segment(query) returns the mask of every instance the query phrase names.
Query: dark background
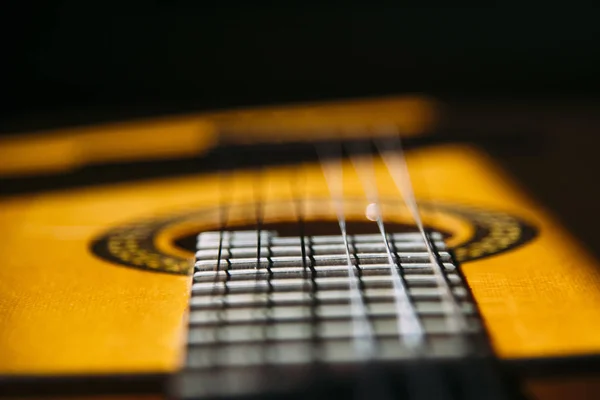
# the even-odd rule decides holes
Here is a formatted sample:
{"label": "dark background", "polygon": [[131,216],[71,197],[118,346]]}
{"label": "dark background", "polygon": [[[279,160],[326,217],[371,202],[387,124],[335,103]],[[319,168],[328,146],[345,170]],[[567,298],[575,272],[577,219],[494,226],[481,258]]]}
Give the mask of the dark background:
{"label": "dark background", "polygon": [[0,133],[17,134],[37,129],[176,112],[323,99],[409,93],[433,94],[450,104],[452,127],[459,130],[466,124],[483,136],[498,129],[518,134],[534,144],[526,149],[522,141],[487,146],[531,194],[548,206],[594,250],[600,250],[600,239],[595,231],[600,219],[596,210],[600,197],[596,182],[600,164],[598,149],[600,66],[598,10],[592,9],[511,6],[483,8],[456,7],[436,8],[410,8],[366,2],[334,6],[310,1],[278,8],[225,2],[139,1],[74,1],[2,2],[0,17],[2,55]]}
{"label": "dark background", "polygon": [[598,73],[600,65],[598,12],[594,9],[535,7],[481,7],[411,8],[373,2],[355,2],[334,6],[324,2],[308,1],[278,7],[231,2],[68,0],[39,2],[17,1],[3,2],[1,17],[4,71],[0,79],[5,104],[0,113],[5,131],[13,131],[31,125],[121,117],[172,111],[331,98],[367,96],[407,92],[423,92],[451,98],[480,96],[511,98],[585,97],[596,96],[600,88]]}

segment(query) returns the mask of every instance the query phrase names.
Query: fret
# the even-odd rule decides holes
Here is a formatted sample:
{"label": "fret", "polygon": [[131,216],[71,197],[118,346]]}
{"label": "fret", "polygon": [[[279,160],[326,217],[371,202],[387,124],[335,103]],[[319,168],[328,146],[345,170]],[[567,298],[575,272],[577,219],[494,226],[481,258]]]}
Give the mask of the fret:
{"label": "fret", "polygon": [[[319,344],[318,360],[311,360],[313,342],[307,341],[277,341],[260,344],[244,343],[238,343],[221,346],[189,347],[187,357],[187,367],[193,369],[205,369],[217,367],[222,367],[230,368],[266,365],[305,364],[316,361],[330,363],[351,362],[355,360],[354,349],[350,338],[339,338],[331,341],[325,341]],[[425,359],[433,357],[439,358],[462,357],[471,352],[468,337],[461,335],[431,336],[426,351],[416,356],[413,350],[398,342],[397,335],[386,337],[380,337],[378,341],[379,350],[377,360],[403,360],[419,358]]]}
{"label": "fret", "polygon": [[[307,254],[316,256],[327,255],[338,255],[343,256],[345,252],[344,244],[318,244],[309,246],[305,244],[305,250]],[[270,250],[273,257],[286,257],[293,256],[300,257],[303,252],[299,244],[297,245],[278,245],[267,247],[261,246],[260,252],[262,256]],[[227,255],[222,255],[222,258],[250,258],[258,256],[258,249],[255,242],[251,242],[256,246],[248,245],[235,247],[231,247]],[[369,242],[358,242],[353,245],[359,254],[363,253],[367,254],[375,252],[385,253],[385,243]],[[398,251],[416,253],[425,253],[427,250],[427,245],[423,242],[400,242],[395,244]],[[195,257],[199,260],[214,260],[218,255],[218,246],[215,248],[207,248],[196,252]],[[434,241],[433,244],[440,250],[444,250],[446,245],[441,241]]]}
{"label": "fret", "polygon": [[[280,291],[299,291],[306,287],[311,287],[314,285],[320,290],[338,290],[347,288],[348,282],[348,277],[319,277],[310,280],[306,280],[299,278],[278,278],[272,279],[268,282],[264,280],[251,279],[247,280],[234,280],[215,282],[202,282],[192,284],[192,295],[209,294],[223,294],[227,291],[231,293],[244,293],[263,292],[272,289],[277,292]],[[404,278],[408,287],[435,287],[437,282],[435,276],[423,274],[406,274]],[[393,283],[390,276],[364,276],[360,279],[366,288],[391,288]],[[456,274],[448,274],[448,279],[452,285],[457,285],[461,283],[461,278]]]}
{"label": "fret", "polygon": [[[262,307],[246,309],[241,308],[228,308],[224,310],[195,310],[190,312],[189,319],[190,327],[199,324],[212,324],[222,321],[226,323],[253,322],[261,323],[269,319],[273,319],[279,322],[291,320],[311,320],[313,311],[320,319],[352,319],[352,312],[349,304],[331,304],[329,305],[319,305],[315,307],[310,306],[272,306],[268,312]],[[430,315],[444,315],[444,310],[440,302],[430,301],[418,301],[413,303],[414,309],[417,314]],[[397,312],[392,302],[370,303],[367,312],[368,317],[396,316]],[[462,313],[467,314],[473,313],[473,308],[467,301],[459,305]]]}
{"label": "fret", "polygon": [[[290,291],[292,292],[274,292],[269,296],[265,293],[254,293],[248,294],[231,293],[225,298],[210,296],[193,296],[190,301],[190,309],[200,308],[207,309],[222,308],[226,301],[228,308],[235,307],[245,308],[250,307],[265,306],[268,300],[272,302],[276,305],[293,305],[312,304],[313,298],[311,294],[306,292]],[[324,304],[347,303],[350,295],[349,290],[322,290],[315,293],[317,303]],[[365,298],[369,303],[393,301],[394,296],[393,289],[367,288],[362,292]],[[441,289],[434,287],[413,287],[408,289],[409,295],[415,300],[424,300],[439,299],[441,294]],[[465,299],[467,296],[467,291],[462,287],[453,287],[453,293],[457,299]]]}
{"label": "fret", "polygon": [[[302,266],[302,261],[300,257],[286,256],[275,256],[269,258],[260,256],[260,268],[266,268],[270,262],[277,266]],[[228,252],[223,252],[222,256],[222,260],[227,260],[230,264],[232,269],[241,269],[257,267],[257,257],[241,258],[234,258],[228,255]],[[325,265],[345,265],[346,259],[344,254],[330,254],[326,255],[313,255],[312,258],[316,266]],[[353,256],[358,259],[359,264],[377,264],[386,263],[388,259],[387,254],[383,253],[354,253]],[[430,263],[428,252],[403,252],[405,253],[397,253],[401,263]],[[195,263],[195,267],[201,270],[212,269],[216,267],[216,260],[199,260]],[[446,263],[451,262],[451,257],[449,253],[441,250],[438,254],[441,261]]]}
{"label": "fret", "polygon": [[[236,231],[234,232],[223,232],[223,245],[230,247],[257,247],[257,235],[256,231]],[[281,237],[275,236],[275,232],[271,231],[263,231],[261,234],[261,241],[271,237],[271,246],[301,246],[301,237]],[[219,248],[220,236],[221,232],[205,232],[198,236],[197,246],[202,249]],[[389,238],[396,243],[410,242],[411,243],[423,243],[423,240],[419,232],[412,232],[408,233],[394,233],[388,234]],[[326,235],[319,236],[305,237],[305,241],[310,239],[314,245],[327,244],[336,244],[343,245],[343,240],[341,236],[337,235],[326,236]],[[381,243],[381,235],[377,234],[364,234],[362,235],[355,235],[353,239],[355,243]],[[437,232],[433,232],[429,235],[434,242],[442,242],[443,236]]]}
{"label": "fret", "polygon": [[[337,339],[350,340],[352,333],[351,321],[347,319],[338,320],[332,319],[322,320],[315,328],[311,320],[281,321],[269,327],[267,340],[286,341],[313,341],[315,333],[319,340]],[[247,324],[231,324],[221,327],[217,336],[215,330],[210,324],[191,326],[188,335],[188,346],[196,346],[235,343],[263,343],[265,339],[263,326],[259,324],[245,323]],[[421,318],[425,332],[431,336],[452,335],[443,317],[427,315]],[[373,320],[374,333],[379,337],[397,337],[398,333],[395,316],[388,316],[374,319]],[[474,316],[467,318],[468,324],[467,333],[478,333],[482,326]]]}
{"label": "fret", "polygon": [[[208,270],[195,272],[193,276],[195,282],[219,282],[229,278],[230,281],[237,280],[254,280],[258,277],[270,273],[265,269],[258,269],[255,267],[246,269],[231,269],[227,271],[220,271]],[[314,266],[318,278],[325,277],[336,277],[347,276],[347,267],[339,265]],[[275,279],[295,278],[299,276],[303,273],[303,267],[297,267],[277,266],[272,268],[271,272]],[[376,264],[361,265],[361,271],[363,276],[370,276],[389,275],[389,265]],[[432,267],[428,264],[400,264],[405,274],[413,274],[420,275],[433,273]],[[446,262],[443,266],[446,271],[454,271],[454,266]]]}

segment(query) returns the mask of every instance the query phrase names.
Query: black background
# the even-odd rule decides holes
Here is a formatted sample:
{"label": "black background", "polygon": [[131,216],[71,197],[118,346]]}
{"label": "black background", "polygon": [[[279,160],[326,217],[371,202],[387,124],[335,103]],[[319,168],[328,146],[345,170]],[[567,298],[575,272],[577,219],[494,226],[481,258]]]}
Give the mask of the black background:
{"label": "black background", "polygon": [[535,7],[482,7],[408,8],[380,2],[352,2],[336,6],[324,2],[308,1],[276,7],[233,2],[70,0],[41,2],[15,1],[3,2],[1,20],[5,72],[0,77],[5,104],[1,112],[5,132],[26,129],[28,125],[75,122],[179,110],[212,108],[328,98],[353,97],[409,92],[423,92],[452,98],[475,96],[521,98],[597,96],[600,85],[597,72],[600,66],[598,11],[590,9]]}

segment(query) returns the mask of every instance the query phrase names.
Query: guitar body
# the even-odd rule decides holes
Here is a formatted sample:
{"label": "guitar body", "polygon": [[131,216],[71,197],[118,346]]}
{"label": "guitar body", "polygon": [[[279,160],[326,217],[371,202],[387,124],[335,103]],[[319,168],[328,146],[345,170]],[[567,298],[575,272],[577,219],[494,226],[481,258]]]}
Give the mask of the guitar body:
{"label": "guitar body", "polygon": [[[167,377],[181,368],[185,350],[186,323],[194,255],[193,240],[198,233],[223,229],[222,210],[228,211],[227,227],[236,230],[254,230],[259,207],[263,228],[292,232],[298,219],[297,204],[301,204],[307,226],[328,231],[336,227],[335,214],[319,162],[311,160],[229,168],[224,172],[207,169],[117,182],[64,186],[59,190],[15,190],[0,197],[0,254],[4,255],[0,273],[0,371],[7,388],[25,386],[35,378],[56,389],[49,382],[72,382],[79,378],[107,380],[126,375],[140,387],[140,396],[157,387],[138,383]],[[406,158],[424,225],[443,233],[478,307],[492,347],[501,364],[524,378],[526,391],[541,398],[564,395],[556,380],[583,361],[592,362],[600,351],[600,263],[584,250],[544,206],[531,199],[484,150],[473,144],[432,143],[406,149]],[[352,116],[354,125],[366,121],[385,104],[389,109],[376,117],[395,119],[411,137],[436,125],[436,116],[428,102],[408,100],[310,106],[314,115],[293,107],[278,116],[279,126],[292,127],[288,136],[298,142],[305,140],[296,133],[325,121],[338,125]],[[270,135],[264,133],[270,110],[261,111],[244,121],[239,111],[191,117],[184,121],[143,122],[122,127],[98,127],[97,131],[119,130],[120,134],[111,139],[116,147],[145,126],[177,126],[169,141],[177,143],[179,134],[203,152],[219,130],[231,132],[231,141],[251,141],[253,137],[238,132],[256,132],[255,141],[266,143]],[[414,223],[384,163],[375,160],[375,175],[388,230],[402,230]],[[0,153],[7,162],[1,171],[15,189],[68,171],[55,163],[39,161],[40,169],[54,171],[41,178],[31,179],[40,172],[23,170],[24,160],[17,154],[27,145],[12,139],[5,142]],[[352,162],[344,161],[344,209],[350,229],[364,229],[367,200]],[[108,160],[98,150],[91,163],[138,162],[143,152],[148,168],[169,158],[187,157],[191,144],[160,153],[165,143],[146,143],[147,152],[123,151],[118,160]],[[89,144],[90,132],[68,132],[69,138]],[[64,147],[57,146],[57,160],[65,161]],[[61,131],[47,136],[59,142]],[[121,382],[123,392],[136,392]],[[571,376],[559,382],[574,382]],[[355,109],[364,110],[358,118]]]}

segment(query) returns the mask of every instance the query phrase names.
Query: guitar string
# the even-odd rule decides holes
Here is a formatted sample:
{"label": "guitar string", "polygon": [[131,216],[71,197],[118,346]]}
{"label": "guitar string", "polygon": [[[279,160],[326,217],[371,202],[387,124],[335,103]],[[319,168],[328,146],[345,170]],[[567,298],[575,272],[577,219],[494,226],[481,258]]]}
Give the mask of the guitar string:
{"label": "guitar string", "polygon": [[[255,210],[256,232],[256,246],[255,283],[254,293],[257,304],[261,304],[260,299],[260,272],[262,259],[262,255],[264,214],[265,208],[263,192],[264,186],[263,170],[260,168],[254,176],[256,180],[253,186],[253,195]],[[263,343],[262,350],[263,366],[268,365],[269,349],[269,331],[272,324],[272,311],[273,307],[272,300],[272,294],[273,290],[270,248],[270,241],[268,235],[265,239],[267,240],[267,261],[266,265],[267,279],[267,290],[265,298],[265,319],[262,329]]]}
{"label": "guitar string", "polygon": [[[235,190],[235,168],[227,169],[229,165],[234,166],[233,162],[223,160],[221,167],[222,168],[218,176],[219,196],[219,241],[217,253],[217,262],[214,270],[215,274],[213,285],[213,291],[212,298],[216,295],[217,284],[221,270],[223,251],[224,251],[225,231],[230,222],[233,194]],[[228,290],[227,283],[231,277],[229,272],[230,264],[229,259],[231,255],[231,237],[229,237],[227,247],[228,255],[225,275],[224,292],[226,296]],[[226,302],[223,302],[223,307],[226,307]]]}
{"label": "guitar string", "polygon": [[404,343],[408,349],[414,350],[423,344],[424,336],[424,332],[420,322],[411,303],[407,288],[399,271],[400,266],[394,259],[384,224],[376,178],[373,158],[370,152],[360,156],[362,148],[357,144],[350,144],[348,147],[350,155],[350,159],[358,175],[359,180],[365,193],[370,209],[370,210],[376,214],[369,217],[374,218],[383,242],[388,259],[389,267],[392,278],[394,293],[394,299],[397,317],[397,328],[400,341]]}
{"label": "guitar string", "polygon": [[217,257],[217,263],[215,267],[215,277],[216,279],[220,271],[222,251],[223,251],[224,231],[227,225],[229,216],[229,207],[231,203],[230,201],[227,201],[227,197],[226,193],[232,193],[225,189],[226,184],[225,181],[228,180],[233,181],[229,175],[226,176],[231,179],[225,179],[224,172],[219,175],[219,221],[219,243]]}
{"label": "guitar string", "polygon": [[[234,179],[233,172],[226,172],[222,171],[218,176],[219,194],[219,241],[217,253],[217,261],[214,270],[213,286],[211,292],[211,298],[213,299],[219,295],[220,279],[219,277],[221,269],[224,246],[224,235],[226,227],[229,223],[231,202],[232,195],[234,188]],[[217,346],[221,344],[220,341],[221,332],[226,321],[225,315],[228,305],[226,301],[228,290],[227,282],[230,280],[229,263],[229,253],[225,273],[226,275],[223,286],[222,305],[217,311],[216,317],[218,322],[215,332],[215,337]],[[218,356],[216,351],[211,353],[211,365],[218,370]],[[230,254],[230,239],[227,247]]]}
{"label": "guitar string", "polygon": [[293,169],[293,174],[295,179],[289,179],[289,185],[291,198],[298,226],[298,231],[300,238],[300,246],[302,262],[303,280],[306,283],[302,289],[304,293],[308,293],[310,303],[311,323],[311,340],[312,344],[311,349],[311,360],[316,362],[319,358],[319,346],[320,342],[319,331],[319,318],[317,312],[318,300],[317,295],[316,270],[314,264],[311,242],[311,238],[307,236],[305,217],[306,212],[305,208],[304,195],[306,188],[306,183],[304,174],[302,168],[302,164],[298,167]]}
{"label": "guitar string", "polygon": [[[355,345],[358,354],[365,358],[372,357],[375,352],[375,340],[367,315],[367,308],[361,295],[355,270],[351,255],[343,203],[343,168],[340,155],[336,157],[340,151],[331,151],[328,155],[323,146],[319,150],[319,155],[329,191],[334,204],[347,258],[353,322]],[[456,305],[449,286],[424,228],[418,209],[407,168],[401,143],[397,143],[397,154],[392,152],[385,142],[376,143],[381,156],[405,202],[409,209],[426,245],[431,264],[434,268],[439,287],[444,289],[442,302],[446,316],[453,315],[448,324],[456,330],[460,330],[460,323],[455,316],[464,317]],[[421,342],[423,331],[410,305],[406,289],[396,268],[392,268],[394,289],[398,318],[399,332],[408,346],[416,346]],[[351,156],[351,160],[359,174],[363,188],[370,202],[376,205],[376,221],[385,246],[390,267],[395,266],[387,236],[380,206],[379,195],[374,180],[375,176],[372,157],[365,161]],[[262,179],[254,187],[255,213],[257,236],[257,249],[256,270],[261,268],[262,236],[264,217],[264,203],[261,195]],[[220,229],[218,256],[216,268],[216,275],[220,271],[222,254],[224,247],[224,230],[228,224],[230,203],[224,199],[231,196],[231,186],[225,188],[221,185]],[[303,265],[305,262],[304,234],[302,240]],[[328,156],[332,158],[332,162],[323,162]],[[225,282],[225,294],[228,286]]]}
{"label": "guitar string", "polygon": [[262,191],[262,187],[263,181],[262,172],[260,169],[255,175],[254,173],[255,181],[253,188],[254,211],[255,213],[256,239],[257,245],[257,252],[255,269],[258,271],[261,265],[262,235],[264,216],[264,209]]}
{"label": "guitar string", "polygon": [[322,145],[317,147],[320,163],[335,211],[345,250],[346,257],[352,319],[353,341],[356,353],[359,359],[366,360],[372,359],[376,352],[374,335],[368,318],[367,309],[362,296],[357,275],[355,271],[358,267],[351,259],[344,209],[343,192],[343,168],[341,160],[341,145],[334,144],[330,146]]}
{"label": "guitar string", "polygon": [[442,307],[446,321],[446,325],[451,332],[458,333],[465,330],[466,324],[466,320],[452,293],[451,288],[429,237],[425,230],[416,199],[409,171],[399,133],[395,127],[392,127],[394,136],[393,142],[379,139],[375,141],[376,146],[385,165],[404,203],[407,207],[411,215],[426,246],[427,254],[433,270],[437,285],[441,291],[440,295]]}
{"label": "guitar string", "polygon": [[[355,156],[351,158],[366,191],[370,192],[367,196],[370,203],[375,205],[374,210],[375,218],[386,248],[390,265],[395,272],[400,276],[396,267],[400,268],[401,262],[396,252],[396,263],[394,263],[390,246],[384,226],[384,220],[375,173],[374,156],[370,151],[362,158]],[[407,381],[408,398],[445,398],[450,396],[447,382],[440,370],[426,363],[418,369],[411,370],[410,377]],[[404,304],[413,319],[407,317],[404,322],[404,329],[402,329],[402,320],[398,318],[399,327],[398,331],[403,337],[403,342],[412,356],[422,358],[426,351],[425,331],[417,315],[415,306],[410,303],[410,296],[408,296],[406,287],[404,287]],[[412,193],[412,184],[406,174],[401,178],[410,188]],[[397,155],[405,162],[405,156],[402,152]],[[398,142],[401,146],[401,138],[397,137]],[[422,221],[416,225],[423,227]],[[416,211],[420,222],[420,216],[417,209]],[[373,215],[367,215],[367,218],[373,218]],[[396,313],[400,316],[402,311]],[[356,147],[356,151],[361,150]],[[425,229],[421,229],[422,234]],[[429,246],[426,247],[431,250]]]}
{"label": "guitar string", "polygon": [[218,219],[219,229],[219,242],[217,256],[217,262],[215,268],[215,278],[217,278],[219,274],[221,265],[224,237],[224,233],[229,221],[232,194],[234,189],[234,181],[233,172],[229,171],[223,171],[218,175],[219,195],[219,215]]}

